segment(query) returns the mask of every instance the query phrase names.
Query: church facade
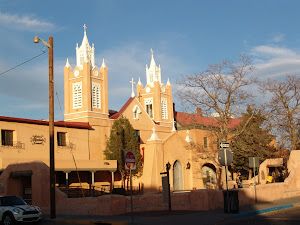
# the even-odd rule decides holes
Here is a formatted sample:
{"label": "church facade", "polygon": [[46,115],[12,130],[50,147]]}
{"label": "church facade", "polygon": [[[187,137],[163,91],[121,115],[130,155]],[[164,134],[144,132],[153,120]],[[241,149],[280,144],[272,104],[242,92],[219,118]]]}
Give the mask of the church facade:
{"label": "church facade", "polygon": [[[81,182],[87,186],[107,186],[111,188],[120,184],[121,180],[117,170],[117,160],[106,160],[103,153],[112,124],[121,116],[128,118],[140,139],[139,147],[143,160],[143,171],[142,176],[134,179],[133,185],[143,187],[144,192],[158,192],[162,190],[161,173],[166,171],[166,165],[170,165],[170,180],[171,190],[176,191],[208,188],[217,189],[220,184],[221,168],[216,161],[218,145],[216,138],[212,136],[210,129],[200,129],[184,128],[188,120],[207,126],[216,126],[212,118],[202,116],[200,112],[196,115],[192,115],[175,111],[173,106],[172,85],[168,78],[166,85],[161,82],[163,74],[160,66],[156,65],[152,49],[151,51],[150,65],[146,67],[146,78],[147,82],[144,86],[139,79],[136,88],[136,94],[133,88],[130,98],[117,113],[110,115],[108,107],[108,81],[109,71],[103,58],[102,66],[98,67],[95,62],[94,45],[90,46],[87,36],[85,26],[83,39],[80,46],[76,45],[76,65],[73,69],[69,63],[68,58],[64,69],[64,104],[65,108],[64,121],[55,121],[55,165],[57,185],[75,185],[79,182],[76,173],[80,175]],[[10,164],[34,161],[42,161],[49,166],[49,156],[48,121],[33,120],[0,116],[1,139],[0,154],[0,170],[4,170]],[[233,126],[238,124],[241,120],[233,120]]]}

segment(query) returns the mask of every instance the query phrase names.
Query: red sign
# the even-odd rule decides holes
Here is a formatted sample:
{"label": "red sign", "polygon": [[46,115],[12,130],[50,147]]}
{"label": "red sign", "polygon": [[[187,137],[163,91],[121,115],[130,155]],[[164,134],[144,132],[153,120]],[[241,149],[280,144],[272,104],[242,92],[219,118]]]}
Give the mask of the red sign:
{"label": "red sign", "polygon": [[135,170],[136,168],[135,156],[135,152],[127,151],[125,151],[125,169],[129,169],[132,168],[130,169]]}

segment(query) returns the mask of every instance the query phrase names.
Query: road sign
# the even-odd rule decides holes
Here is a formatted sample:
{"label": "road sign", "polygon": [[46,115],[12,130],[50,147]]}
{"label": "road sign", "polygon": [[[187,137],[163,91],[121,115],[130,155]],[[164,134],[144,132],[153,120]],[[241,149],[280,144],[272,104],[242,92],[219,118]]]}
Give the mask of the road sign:
{"label": "road sign", "polygon": [[136,163],[135,152],[130,151],[126,151],[124,152],[125,164],[125,169],[130,169],[135,170],[136,168]]}
{"label": "road sign", "polygon": [[226,149],[222,149],[218,154],[218,160],[222,166],[226,166],[231,165],[229,164],[233,162],[233,154],[230,150]]}
{"label": "road sign", "polygon": [[249,157],[249,168],[256,168],[260,166],[259,163],[259,158],[257,157]]}
{"label": "road sign", "polygon": [[219,145],[220,150],[221,149],[225,148],[229,148],[230,146],[228,142],[220,142]]}

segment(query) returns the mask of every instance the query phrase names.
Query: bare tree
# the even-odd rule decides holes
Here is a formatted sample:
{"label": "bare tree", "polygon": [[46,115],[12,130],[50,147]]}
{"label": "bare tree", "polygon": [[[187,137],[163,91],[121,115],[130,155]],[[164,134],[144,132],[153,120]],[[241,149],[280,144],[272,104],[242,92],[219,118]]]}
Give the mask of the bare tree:
{"label": "bare tree", "polygon": [[270,79],[264,82],[260,82],[260,91],[265,94],[266,93],[271,93],[271,99],[264,105],[267,109],[268,113],[267,115],[271,125],[280,131],[281,137],[289,142],[292,150],[296,150],[297,144],[299,144],[299,140],[297,137],[297,128],[300,118],[300,78],[294,75],[286,75],[284,81],[278,81]]}
{"label": "bare tree", "polygon": [[[186,108],[202,108],[202,113],[213,118],[218,125],[218,132],[216,132],[217,138],[221,141],[226,141],[232,136],[228,125],[233,116],[240,112],[241,110],[245,110],[247,104],[249,104],[254,96],[247,89],[248,86],[256,82],[256,78],[249,77],[249,73],[255,68],[251,64],[251,58],[245,55],[240,55],[239,60],[236,62],[225,60],[218,64],[209,65],[208,69],[201,72],[188,75],[183,75],[176,83],[182,86],[177,93],[182,104]],[[245,123],[246,128],[247,123]]]}

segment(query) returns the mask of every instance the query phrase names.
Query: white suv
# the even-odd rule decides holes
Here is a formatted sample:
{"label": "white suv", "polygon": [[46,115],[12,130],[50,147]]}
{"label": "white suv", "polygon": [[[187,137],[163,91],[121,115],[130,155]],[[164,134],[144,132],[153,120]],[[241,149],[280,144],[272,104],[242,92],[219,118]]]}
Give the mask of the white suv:
{"label": "white suv", "polygon": [[0,197],[0,219],[4,225],[10,225],[15,224],[16,220],[18,222],[35,222],[40,220],[42,215],[39,208],[40,207],[29,205],[21,198],[17,196],[3,196],[5,197]]}

